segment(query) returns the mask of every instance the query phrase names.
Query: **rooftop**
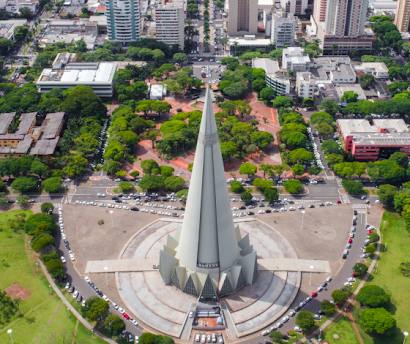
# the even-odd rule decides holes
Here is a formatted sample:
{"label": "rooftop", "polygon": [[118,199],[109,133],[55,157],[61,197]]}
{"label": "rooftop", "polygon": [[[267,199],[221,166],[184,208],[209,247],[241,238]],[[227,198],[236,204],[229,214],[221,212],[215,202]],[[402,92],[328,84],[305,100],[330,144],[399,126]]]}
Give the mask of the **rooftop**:
{"label": "rooftop", "polygon": [[362,63],[363,67],[366,68],[374,69],[379,72],[388,72],[388,69],[385,63],[383,62],[366,62]]}
{"label": "rooftop", "polygon": [[311,68],[311,71],[314,76],[318,79],[323,80],[328,80],[328,76],[324,68],[322,67],[318,67],[320,68]]}
{"label": "rooftop", "polygon": [[64,116],[64,112],[60,112],[56,113],[49,113],[46,117],[42,124],[42,129],[43,133],[41,138],[44,139],[51,139],[55,138]]}
{"label": "rooftop", "polygon": [[[376,138],[391,137],[391,135],[400,134],[409,134],[408,139],[410,139],[410,133],[407,132],[407,127],[403,119],[374,119],[372,126],[367,119],[338,119],[337,122],[344,138],[349,135],[355,135],[360,134],[360,139],[367,138]],[[386,134],[378,131],[378,128],[383,128],[387,130]]]}
{"label": "rooftop", "polygon": [[339,67],[339,69],[331,71],[330,73],[331,73],[335,76],[355,76],[355,73],[351,65],[343,64],[342,63]]}
{"label": "rooftop", "polygon": [[256,58],[252,59],[252,64],[253,68],[261,68],[265,70],[266,74],[270,74],[275,73],[280,70],[278,62],[269,58]]}
{"label": "rooftop", "polygon": [[27,23],[27,19],[12,19],[8,20],[1,20],[0,23],[0,36],[5,38],[10,39],[13,37],[14,33],[14,28],[18,26],[22,26],[26,24]]}
{"label": "rooftop", "polygon": [[18,129],[15,134],[18,135],[25,135],[27,134],[36,118],[37,112],[31,112],[33,113],[29,113],[21,114],[20,119],[19,118],[20,123]]}
{"label": "rooftop", "polygon": [[0,135],[3,135],[7,133],[8,128],[12,122],[15,114],[17,114],[14,112],[12,113],[6,113],[0,114]]}
{"label": "rooftop", "polygon": [[338,94],[333,84],[327,83],[325,84],[318,84],[319,88],[319,90],[323,98],[329,99],[333,99],[338,98]]}
{"label": "rooftop", "polygon": [[243,39],[235,38],[233,39],[229,39],[229,46],[233,46],[235,45],[234,42],[238,42],[238,46],[249,46],[262,47],[266,47],[270,45],[271,43],[270,39],[255,39],[257,38],[249,39],[245,38]]}
{"label": "rooftop", "polygon": [[350,64],[350,58],[347,56],[321,56],[313,58],[312,57],[312,61],[316,64],[331,64],[335,63],[337,64],[342,63],[346,63]]}
{"label": "rooftop", "polygon": [[340,84],[335,87],[336,90],[340,99],[343,95],[344,93],[348,91],[352,91],[358,94],[358,100],[366,100],[366,95],[365,95],[363,90],[360,85],[361,84]]}
{"label": "rooftop", "polygon": [[35,146],[30,151],[30,155],[50,155],[54,153],[56,147],[59,140],[58,136],[53,139],[47,140],[48,139],[43,139],[39,140]]}
{"label": "rooftop", "polygon": [[277,13],[273,13],[272,17],[272,21],[274,22],[281,23],[294,23],[295,21],[295,17],[293,14],[289,13],[285,13],[282,15],[281,13],[275,12]]}
{"label": "rooftop", "polygon": [[355,145],[361,145],[359,146],[368,145],[386,145],[390,146],[395,145],[401,146],[402,145],[410,145],[410,132],[404,133],[364,133],[354,134],[353,140],[355,143]]}

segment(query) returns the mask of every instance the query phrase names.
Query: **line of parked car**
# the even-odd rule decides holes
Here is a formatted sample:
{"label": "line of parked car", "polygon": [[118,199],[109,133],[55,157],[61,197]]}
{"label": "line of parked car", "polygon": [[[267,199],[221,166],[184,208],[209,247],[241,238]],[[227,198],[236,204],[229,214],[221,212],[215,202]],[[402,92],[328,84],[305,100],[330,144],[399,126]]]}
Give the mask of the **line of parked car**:
{"label": "line of parked car", "polygon": [[[312,141],[314,154],[316,159],[316,163],[319,168],[324,169],[325,169],[325,167],[321,159],[321,156],[316,143],[313,136],[312,131],[310,127],[308,127],[307,130],[310,140]],[[309,164],[312,166],[316,165],[315,164],[313,161]],[[309,150],[309,148],[307,145],[307,149]]]}
{"label": "line of parked car", "polygon": [[[63,238],[64,245],[68,253],[71,260],[74,261],[75,259],[74,253],[71,251],[65,232],[63,216],[63,213],[61,208],[58,209],[59,217],[59,222],[58,224],[60,229],[62,240]],[[61,256],[60,259],[61,259],[62,263],[66,263],[66,260],[64,256]]]}
{"label": "line of parked car", "polygon": [[222,344],[224,343],[222,333],[220,332],[218,332],[218,336],[213,331],[213,333],[205,335],[206,334],[202,334],[202,335],[198,333],[195,334],[195,342],[201,342],[202,344],[209,343],[217,343]]}
{"label": "line of parked car", "polygon": [[96,165],[103,164],[104,162],[104,158],[103,156],[105,152],[108,143],[104,141],[111,135],[106,134],[106,132],[108,125],[109,120],[107,119],[104,123],[99,137],[98,140],[99,142],[94,154],[93,161],[92,159],[91,167],[96,167]]}
{"label": "line of parked car", "polygon": [[[282,327],[285,323],[289,321],[290,317],[293,317],[314,298],[318,296],[318,293],[322,291],[323,289],[327,287],[328,283],[332,281],[332,277],[328,276],[324,282],[309,296],[306,297],[305,300],[300,301],[298,305],[274,325],[267,330],[263,330],[262,335],[264,336],[268,335],[272,332],[277,330]],[[321,320],[321,316],[325,313],[319,309],[318,314],[314,314],[315,320]],[[298,332],[303,332],[298,326],[294,326],[294,330]]]}

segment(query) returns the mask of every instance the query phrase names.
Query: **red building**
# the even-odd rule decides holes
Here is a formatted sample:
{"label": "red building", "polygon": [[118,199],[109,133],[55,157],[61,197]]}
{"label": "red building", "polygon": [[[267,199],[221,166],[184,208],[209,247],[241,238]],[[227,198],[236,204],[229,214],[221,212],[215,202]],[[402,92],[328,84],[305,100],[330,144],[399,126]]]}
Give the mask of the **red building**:
{"label": "red building", "polygon": [[374,161],[387,159],[395,152],[399,151],[405,153],[410,157],[410,133],[405,123],[402,119],[374,119],[370,122],[364,119],[338,119],[337,124],[340,132],[343,138],[345,150],[350,151],[357,161]]}

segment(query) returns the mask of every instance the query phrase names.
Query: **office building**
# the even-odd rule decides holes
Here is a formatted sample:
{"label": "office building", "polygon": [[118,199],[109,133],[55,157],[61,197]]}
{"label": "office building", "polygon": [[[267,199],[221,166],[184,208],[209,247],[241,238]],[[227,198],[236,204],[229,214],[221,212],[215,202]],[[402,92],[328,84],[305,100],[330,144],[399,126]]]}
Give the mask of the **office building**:
{"label": "office building", "polygon": [[355,83],[356,81],[356,74],[351,65],[349,64],[341,64],[335,69],[330,71],[329,74],[329,79],[334,83]]}
{"label": "office building", "polygon": [[303,98],[304,99],[309,98],[313,99],[314,95],[315,87],[316,80],[312,73],[308,72],[303,72],[301,73],[297,73],[296,78],[296,89],[298,96]]}
{"label": "office building", "polygon": [[273,60],[268,58],[256,58],[252,60],[252,68],[262,68],[265,72],[265,76],[266,86],[270,87],[276,91],[277,95],[285,95],[290,93],[290,83],[289,78],[287,74],[280,70],[278,61]]}
{"label": "office building", "polygon": [[53,67],[44,69],[36,83],[39,93],[46,93],[55,88],[68,89],[80,84],[90,86],[98,97],[112,97],[114,92],[114,75],[117,69],[117,64],[114,62],[76,62],[76,54],[66,52],[58,54],[53,63]]}
{"label": "office building", "polygon": [[139,41],[141,36],[140,7],[140,0],[111,0],[106,3],[107,10],[106,14],[107,18],[107,26],[108,40],[118,42],[125,46],[130,42]]}
{"label": "office building", "polygon": [[228,30],[228,34],[230,37],[235,36],[254,35],[258,33],[258,6],[251,0],[229,0]]}
{"label": "office building", "polygon": [[184,18],[184,4],[182,0],[174,0],[173,2],[169,2],[155,9],[156,35],[156,40],[165,43],[171,47],[174,45],[179,45],[180,49],[184,49],[184,27],[185,23]]}
{"label": "office building", "polygon": [[218,134],[210,92],[208,87],[206,93],[203,115],[201,121],[185,215],[183,222],[174,236],[168,234],[166,244],[160,252],[159,272],[165,284],[171,284],[185,293],[196,296],[201,300],[211,300],[215,301],[220,297],[233,293],[241,288],[246,284],[252,285],[258,274],[257,253],[250,244],[248,235],[242,238],[239,227],[234,225],[225,175]]}
{"label": "office building", "polygon": [[15,28],[19,26],[23,26],[27,24],[27,19],[12,19],[8,20],[1,20],[0,23],[0,37],[1,37],[15,41],[14,32]]}
{"label": "office building", "polygon": [[407,32],[409,31],[409,27],[410,21],[409,23],[410,5],[410,0],[399,0],[397,5],[396,16],[395,25],[396,23],[397,29],[401,32]]}
{"label": "office building", "polygon": [[7,12],[11,15],[14,13],[20,14],[19,10],[22,8],[28,8],[32,14],[34,14],[38,12],[39,8],[39,4],[38,0],[7,0],[5,8]]}
{"label": "office building", "polygon": [[271,28],[272,26],[271,37],[271,41],[278,49],[283,48],[286,46],[294,46],[295,28],[295,18],[293,14],[287,13],[282,11],[279,13],[274,13],[272,16],[272,21]]}
{"label": "office building", "polygon": [[314,5],[313,15],[314,19],[317,23],[321,22],[325,22],[326,18],[327,0],[315,0]]}
{"label": "office building", "polygon": [[395,152],[400,151],[410,156],[410,133],[405,123],[402,119],[373,119],[370,124],[368,120],[362,119],[338,119],[337,124],[344,141],[344,149],[353,154],[355,160],[364,161],[376,161],[382,159],[387,159]]}

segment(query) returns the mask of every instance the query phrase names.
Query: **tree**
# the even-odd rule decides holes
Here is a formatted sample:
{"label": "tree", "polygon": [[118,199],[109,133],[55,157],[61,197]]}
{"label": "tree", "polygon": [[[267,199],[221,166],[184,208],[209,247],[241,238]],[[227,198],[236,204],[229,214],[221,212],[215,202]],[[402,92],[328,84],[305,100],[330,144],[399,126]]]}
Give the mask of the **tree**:
{"label": "tree", "polygon": [[241,196],[241,200],[245,202],[250,202],[252,198],[252,195],[250,189],[247,189]]}
{"label": "tree", "polygon": [[105,319],[104,326],[105,324],[105,329],[112,335],[117,335],[121,334],[124,329],[125,331],[126,326],[125,322],[117,315],[115,314],[111,314]]}
{"label": "tree", "polygon": [[19,177],[18,177],[12,182],[11,187],[14,190],[22,192],[26,192],[31,189],[35,187],[37,183],[36,179],[32,177],[26,176],[21,176]]}
{"label": "tree", "polygon": [[318,132],[320,136],[325,137],[329,136],[329,135],[334,133],[334,128],[330,125],[327,123],[321,123],[314,126],[314,129]]}
{"label": "tree", "polygon": [[249,177],[254,175],[257,171],[257,167],[254,164],[250,163],[244,163],[240,166],[239,171],[240,174],[245,174]]}
{"label": "tree", "polygon": [[311,98],[305,98],[303,101],[303,106],[309,108],[315,107],[314,106],[314,100]]}
{"label": "tree", "polygon": [[400,152],[396,152],[391,155],[390,154],[389,160],[392,160],[398,162],[396,163],[404,168],[410,167],[409,166],[409,158],[407,155],[407,154]]}
{"label": "tree", "polygon": [[156,335],[153,334],[149,332],[145,332],[147,333],[142,333],[140,337],[139,338],[139,344],[154,344]]}
{"label": "tree", "polygon": [[294,176],[299,175],[303,175],[304,171],[304,169],[302,165],[296,164],[292,167],[292,172]]}
{"label": "tree", "polygon": [[240,181],[239,181],[233,180],[235,181],[231,181],[230,185],[231,187],[231,191],[235,193],[241,193],[245,190]]}
{"label": "tree", "polygon": [[[84,170],[87,163],[87,159],[84,158],[81,154],[77,154],[69,159],[67,166],[63,168],[64,173],[69,177],[73,177],[81,174]],[[121,143],[120,145],[123,152],[122,146]],[[107,160],[109,157],[108,156],[107,154]],[[109,147],[108,145],[107,148]],[[107,151],[108,153],[108,148]]]}
{"label": "tree", "polygon": [[272,180],[268,180],[261,178],[257,178],[253,181],[253,185],[255,185],[259,190],[263,192],[268,189],[269,189],[273,186],[274,182]]}
{"label": "tree", "polygon": [[277,96],[273,102],[273,107],[278,108],[282,107],[287,108],[293,106],[293,102],[292,98],[287,97],[283,96]]}
{"label": "tree", "polygon": [[375,253],[376,249],[374,245],[368,245],[365,250],[365,252],[371,255]]}
{"label": "tree", "polygon": [[380,202],[384,204],[389,206],[393,206],[394,204],[394,198],[398,193],[398,191],[396,187],[392,185],[386,184],[382,185],[381,184],[378,191],[377,189],[377,193],[379,197]]}
{"label": "tree", "polygon": [[52,203],[46,202],[42,204],[41,205],[41,212],[47,214],[49,214],[54,209],[54,205]]}
{"label": "tree", "polygon": [[56,177],[52,177],[42,181],[42,186],[43,186],[45,191],[50,193],[59,191],[60,187],[61,186],[63,182],[62,178]]}
{"label": "tree", "polygon": [[403,90],[407,90],[408,86],[409,86],[407,82],[402,82],[396,81],[392,83],[388,85],[387,84],[388,91],[394,94],[395,94],[405,91]]}
{"label": "tree", "polygon": [[122,165],[120,162],[112,160],[108,160],[110,161],[105,162],[103,166],[103,171],[107,172],[109,174],[113,174],[117,172],[120,168]]}
{"label": "tree", "polygon": [[331,296],[333,300],[337,305],[341,305],[348,300],[348,295],[343,291],[339,289],[335,289],[331,294]]}
{"label": "tree", "polygon": [[[374,74],[365,74],[359,77],[359,82],[360,82],[363,89],[367,90],[374,85],[375,79],[373,75]],[[390,70],[389,71],[390,73]]]}
{"label": "tree", "polygon": [[353,267],[353,272],[359,274],[360,276],[364,276],[367,272],[368,268],[365,264],[361,263],[356,263]]}
{"label": "tree", "polygon": [[34,16],[33,15],[28,7],[21,7],[23,8],[19,8],[20,16],[21,18],[30,19]]}
{"label": "tree", "polygon": [[100,318],[99,317],[106,313],[109,309],[109,306],[108,302],[102,299],[99,298],[95,300],[94,299],[88,310],[86,314],[87,319],[91,321],[96,321]]}
{"label": "tree", "polygon": [[376,308],[383,307],[390,301],[390,297],[384,290],[384,289],[376,285],[366,285],[361,288],[359,292],[356,296],[356,300],[363,306],[367,306],[372,308]]}
{"label": "tree", "polygon": [[143,173],[145,174],[152,175],[150,174],[155,175],[160,174],[160,168],[157,162],[153,159],[149,159],[141,161],[141,166],[143,170]]}
{"label": "tree", "polygon": [[369,242],[376,243],[379,241],[380,237],[377,233],[373,232],[375,233],[372,233],[368,235],[368,239],[371,241]]}
{"label": "tree", "polygon": [[39,161],[33,161],[30,168],[30,173],[38,175],[40,177],[42,177],[48,170],[48,166],[43,163]]}
{"label": "tree", "polygon": [[392,315],[384,308],[377,308],[373,309],[364,309],[359,315],[360,323],[364,328],[367,333],[377,334],[381,335],[385,334],[388,335],[392,334],[395,330],[396,326],[396,321]]}
{"label": "tree", "polygon": [[264,87],[260,92],[260,97],[266,102],[264,103],[270,102],[273,97],[275,93],[275,92],[272,88],[268,87]]}
{"label": "tree", "polygon": [[223,93],[230,97],[234,99],[238,99],[242,97],[243,93],[247,90],[248,87],[246,82],[240,81],[239,82],[235,82],[230,84],[230,85],[223,89]]}
{"label": "tree", "polygon": [[252,144],[253,144],[261,148],[261,149],[266,147],[268,145],[274,141],[274,138],[272,134],[268,132],[254,131],[256,132],[251,133],[251,140]]}
{"label": "tree", "polygon": [[221,152],[223,160],[228,160],[233,156],[238,153],[238,147],[234,142],[230,141],[226,142],[221,142],[220,146],[221,148]]}
{"label": "tree", "polygon": [[137,178],[140,174],[140,172],[138,171],[134,171],[129,174],[129,175],[134,178]]}
{"label": "tree", "polygon": [[132,183],[124,181],[121,181],[119,184],[119,188],[124,192],[129,192],[133,190],[134,189],[134,185]]}
{"label": "tree", "polygon": [[259,93],[266,87],[266,81],[263,79],[257,79],[252,82],[252,90]]}
{"label": "tree", "polygon": [[289,192],[295,194],[295,193],[299,193],[303,190],[303,186],[299,179],[292,179],[294,180],[289,180],[283,183],[283,185],[286,189]]}
{"label": "tree", "polygon": [[334,154],[341,154],[342,152],[342,150],[340,146],[333,140],[326,140],[321,144],[321,148],[322,150],[325,154],[329,153]]}
{"label": "tree", "polygon": [[19,195],[21,196],[17,196],[16,201],[21,208],[23,208],[27,207],[29,203],[30,197],[26,195]]}
{"label": "tree", "polygon": [[278,200],[279,198],[279,196],[278,189],[275,188],[272,188],[264,190],[264,194],[265,200],[271,203]]}
{"label": "tree", "polygon": [[321,110],[324,111],[329,114],[333,116],[339,111],[339,105],[332,100],[328,99],[326,99],[317,107]]}
{"label": "tree", "polygon": [[315,322],[314,317],[312,313],[308,311],[301,311],[297,313],[296,320],[296,325],[300,327],[303,331],[307,332],[314,326]]}
{"label": "tree", "polygon": [[182,53],[177,53],[173,55],[173,58],[174,60],[182,65],[183,64],[187,61],[188,61],[188,58],[186,54]]}
{"label": "tree", "polygon": [[357,194],[363,191],[363,184],[360,182],[355,181],[348,179],[343,179],[342,181],[342,185],[346,190],[348,193],[353,194]]}
{"label": "tree", "polygon": [[282,343],[283,335],[280,331],[277,330],[275,331],[270,332],[270,339],[271,339],[273,343]]}
{"label": "tree", "polygon": [[174,192],[178,191],[183,188],[184,184],[185,186],[185,181],[182,177],[176,176],[171,176],[169,177],[168,177],[164,180],[164,184],[165,188]]}
{"label": "tree", "polygon": [[164,181],[163,177],[159,176],[151,175],[147,174],[139,181],[138,186],[143,189],[146,190],[155,190],[160,188],[164,185]]}
{"label": "tree", "polygon": [[321,310],[325,312],[327,316],[331,316],[332,315],[336,312],[336,308],[335,305],[328,300],[323,300],[320,305]]}
{"label": "tree", "polygon": [[174,168],[170,166],[160,166],[160,173],[163,177],[167,177],[172,176],[173,172],[174,172]]}
{"label": "tree", "polygon": [[[61,259],[53,259],[49,261],[45,265],[48,272],[52,277],[54,279],[60,279],[64,276],[63,263],[59,260]],[[34,250],[34,245],[33,248]]]}
{"label": "tree", "polygon": [[301,148],[306,147],[307,141],[307,136],[301,133],[297,132],[293,132],[288,136],[287,143],[287,144],[293,147],[294,148]]}
{"label": "tree", "polygon": [[341,102],[349,103],[356,102],[357,102],[358,96],[358,94],[352,91],[345,91],[341,98]]}

